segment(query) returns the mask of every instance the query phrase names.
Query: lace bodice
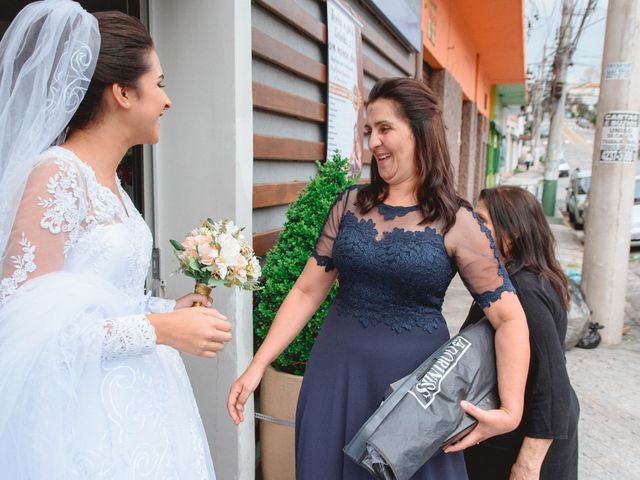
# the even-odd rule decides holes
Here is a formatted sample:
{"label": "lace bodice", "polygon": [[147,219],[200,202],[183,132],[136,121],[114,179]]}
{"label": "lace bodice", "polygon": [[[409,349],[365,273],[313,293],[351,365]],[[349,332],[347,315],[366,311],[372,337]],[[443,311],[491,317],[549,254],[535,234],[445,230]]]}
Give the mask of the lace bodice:
{"label": "lace bodice", "polygon": [[430,332],[444,323],[441,311],[445,293],[454,275],[458,272],[475,300],[484,308],[498,300],[504,291],[514,291],[489,231],[473,211],[463,208],[458,211],[455,225],[443,235],[443,225],[438,222],[421,226],[422,217],[418,206],[393,206],[382,203],[363,215],[355,204],[358,190],[363,186],[353,186],[343,192],[331,208],[313,253],[317,263],[328,271],[337,269],[339,277],[339,290],[333,304],[344,313],[356,317],[364,328],[383,323],[398,333],[412,330],[415,326]]}
{"label": "lace bodice", "polygon": [[111,319],[105,323],[105,358],[148,351],[155,347],[155,333],[143,313],[172,310],[174,303],[144,296],[144,285],[150,262],[152,238],[148,227],[116,179],[119,196],[98,182],[91,167],[68,150],[60,147],[53,147],[42,154],[27,183],[13,228],[3,265],[0,287],[0,307],[29,279],[52,272],[61,271],[96,274],[121,290],[140,304],[140,315],[119,319]]}

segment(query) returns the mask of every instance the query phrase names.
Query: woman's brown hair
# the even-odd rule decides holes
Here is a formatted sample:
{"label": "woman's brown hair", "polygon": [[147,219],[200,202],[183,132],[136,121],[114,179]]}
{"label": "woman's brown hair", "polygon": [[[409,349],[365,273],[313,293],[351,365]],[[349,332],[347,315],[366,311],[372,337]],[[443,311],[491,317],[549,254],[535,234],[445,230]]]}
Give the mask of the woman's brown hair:
{"label": "woman's brown hair", "polygon": [[[408,78],[389,78],[380,80],[372,87],[367,102],[367,106],[380,99],[392,100],[399,113],[408,121],[415,139],[415,161],[418,178],[415,195],[418,200],[423,218],[422,224],[439,220],[444,222],[443,234],[455,224],[456,214],[461,207],[471,208],[470,204],[458,195],[455,189],[452,167],[446,141],[445,128],[438,102],[433,92],[421,81]],[[375,159],[371,165],[371,183],[358,191],[357,205],[364,214],[386,199],[389,193],[389,185],[380,177]]]}
{"label": "woman's brown hair", "polygon": [[566,278],[555,255],[555,239],[539,202],[531,193],[519,187],[504,187],[485,189],[480,192],[479,199],[486,207],[494,228],[496,244],[501,254],[506,260],[506,267],[511,276],[522,270],[531,271],[540,275],[548,280],[564,302],[565,308],[569,306],[570,300]]}
{"label": "woman's brown hair", "polygon": [[107,11],[92,14],[97,18],[101,39],[100,49],[94,73],[87,91],[80,105],[69,124],[69,130],[82,128],[95,120],[101,111],[103,94],[106,88],[113,84],[136,88],[138,79],[149,70],[148,54],[154,47],[153,41],[143,25],[138,19],[117,11]]}

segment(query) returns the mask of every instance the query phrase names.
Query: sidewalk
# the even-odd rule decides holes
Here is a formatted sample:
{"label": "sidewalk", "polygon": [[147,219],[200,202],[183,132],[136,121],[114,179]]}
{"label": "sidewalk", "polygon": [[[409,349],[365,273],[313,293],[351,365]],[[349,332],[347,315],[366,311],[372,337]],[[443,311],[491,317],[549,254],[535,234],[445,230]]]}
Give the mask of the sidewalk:
{"label": "sidewalk", "polygon": [[[580,455],[579,480],[629,480],[640,479],[640,408],[640,287],[640,254],[635,254],[630,263],[627,292],[626,317],[625,322],[630,328],[620,345],[611,347],[601,345],[593,351],[575,348],[567,353],[567,363],[571,381],[580,401],[581,413],[579,428],[579,449]],[[581,271],[583,249],[581,232],[576,232],[560,217],[549,220],[556,239],[558,258],[563,268]],[[457,275],[448,290],[443,308],[443,312],[452,333],[456,333],[465,318],[471,298]],[[536,171],[511,176],[506,183],[513,185],[525,184],[535,185]]]}

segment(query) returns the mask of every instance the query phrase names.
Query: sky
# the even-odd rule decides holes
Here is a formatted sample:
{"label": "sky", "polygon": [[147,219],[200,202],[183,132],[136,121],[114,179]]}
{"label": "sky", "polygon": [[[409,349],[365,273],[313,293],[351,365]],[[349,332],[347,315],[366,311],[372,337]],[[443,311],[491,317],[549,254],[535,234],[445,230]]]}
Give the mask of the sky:
{"label": "sky", "polygon": [[[562,0],[525,0],[525,9],[526,17],[525,28],[526,50],[525,57],[528,68],[537,74],[542,57],[545,42],[547,46],[547,65],[552,64],[552,55],[557,45],[557,31],[560,25],[562,6]],[[587,81],[599,82],[605,33],[608,0],[598,0],[595,10],[588,19],[573,57],[571,66],[568,72],[568,84],[574,84],[583,83]],[[587,0],[573,0],[578,3],[576,11],[583,12]],[[574,18],[574,25],[577,25],[580,18]]]}

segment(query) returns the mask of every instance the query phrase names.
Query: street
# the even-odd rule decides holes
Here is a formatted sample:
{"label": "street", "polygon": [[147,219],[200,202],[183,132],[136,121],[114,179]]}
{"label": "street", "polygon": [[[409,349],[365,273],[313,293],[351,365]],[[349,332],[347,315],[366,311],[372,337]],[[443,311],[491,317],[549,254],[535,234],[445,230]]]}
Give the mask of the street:
{"label": "street", "polygon": [[577,126],[575,119],[566,119],[565,117],[563,130],[564,138],[564,152],[565,158],[572,170],[576,168],[585,169],[591,169],[593,147],[594,135],[594,128],[586,128]]}
{"label": "street", "polygon": [[[591,170],[593,150],[594,132],[594,127],[586,128],[578,126],[575,119],[570,119],[564,118],[563,134],[564,138],[563,143],[564,153],[564,157],[570,168],[571,173],[577,168],[581,170]],[[565,212],[567,188],[569,184],[569,176],[559,178],[558,185],[556,208],[561,212]]]}

